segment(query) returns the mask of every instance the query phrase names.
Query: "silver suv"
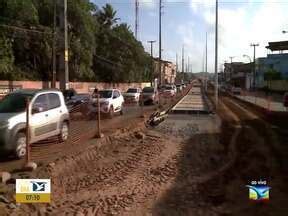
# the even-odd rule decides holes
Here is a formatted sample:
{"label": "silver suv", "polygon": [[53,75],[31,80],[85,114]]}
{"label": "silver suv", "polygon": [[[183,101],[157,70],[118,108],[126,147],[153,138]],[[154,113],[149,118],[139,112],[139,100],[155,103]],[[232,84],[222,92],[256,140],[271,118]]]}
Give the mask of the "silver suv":
{"label": "silver suv", "polygon": [[62,92],[54,89],[41,90],[29,89],[23,89],[11,93],[4,97],[0,104],[0,153],[3,154],[12,153],[19,159],[25,156],[26,152],[26,102],[28,98],[30,102],[29,111],[30,143],[34,143],[38,141],[46,139],[53,136],[58,136],[60,141],[65,141],[68,139],[69,131],[69,115]]}

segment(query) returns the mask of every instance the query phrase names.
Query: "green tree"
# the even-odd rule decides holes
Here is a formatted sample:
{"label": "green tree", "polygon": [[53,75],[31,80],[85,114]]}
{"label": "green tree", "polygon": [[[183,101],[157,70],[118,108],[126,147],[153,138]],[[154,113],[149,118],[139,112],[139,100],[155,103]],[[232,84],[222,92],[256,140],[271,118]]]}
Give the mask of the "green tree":
{"label": "green tree", "polygon": [[92,14],[95,14],[98,8],[87,0],[69,0],[68,2],[69,8],[68,12],[69,32],[69,69],[71,78],[77,80],[93,80],[95,76],[92,70],[93,58],[93,53],[94,55],[96,45],[95,34],[98,28],[98,24]]}
{"label": "green tree", "polygon": [[271,84],[273,80],[281,80],[282,77],[280,72],[279,72],[275,69],[271,68],[267,70],[264,74],[264,80],[268,82],[268,89],[271,88]]}
{"label": "green tree", "polygon": [[113,9],[112,5],[108,4],[107,4],[96,14],[98,18],[98,20],[101,26],[105,28],[109,28],[113,27],[114,23],[115,25],[119,19],[115,17],[117,12]]}
{"label": "green tree", "polygon": [[[128,25],[124,23],[120,23],[117,13],[109,3],[100,9],[94,4],[88,0],[68,0],[68,26],[69,60],[69,76],[72,81],[76,80],[91,81],[118,82],[147,81],[152,77],[149,75],[150,65],[150,57],[145,51],[141,43],[136,40]],[[0,78],[5,80],[8,75],[12,79],[41,79],[45,81],[51,80],[52,64],[52,34],[54,11],[54,1],[50,0],[0,0],[0,28],[1,32],[0,41],[0,46],[1,50],[0,55]],[[62,43],[61,38],[57,37],[57,43]],[[34,29],[39,33],[33,32]]]}
{"label": "green tree", "polygon": [[0,75],[5,78],[7,79],[8,78],[13,74],[13,68],[14,58],[12,48],[12,41],[8,39],[4,37],[6,36],[0,35],[0,48],[1,46],[0,53]]}

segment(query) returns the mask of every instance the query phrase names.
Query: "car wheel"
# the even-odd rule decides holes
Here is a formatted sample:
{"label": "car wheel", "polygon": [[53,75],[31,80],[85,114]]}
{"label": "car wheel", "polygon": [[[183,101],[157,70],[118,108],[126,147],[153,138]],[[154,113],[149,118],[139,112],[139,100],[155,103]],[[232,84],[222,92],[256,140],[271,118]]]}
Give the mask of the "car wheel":
{"label": "car wheel", "polygon": [[110,119],[112,119],[114,115],[114,109],[112,105],[109,110],[109,114],[108,114]]}
{"label": "car wheel", "polygon": [[15,155],[17,159],[19,159],[23,158],[26,154],[26,137],[25,133],[24,133],[21,132],[16,135],[16,141],[15,139],[16,144]]}
{"label": "car wheel", "polygon": [[122,103],[120,111],[120,115],[123,115],[124,113],[123,109],[123,105]]}
{"label": "car wheel", "polygon": [[68,138],[69,134],[69,126],[67,122],[63,122],[61,125],[59,137],[59,139],[61,142],[65,142]]}

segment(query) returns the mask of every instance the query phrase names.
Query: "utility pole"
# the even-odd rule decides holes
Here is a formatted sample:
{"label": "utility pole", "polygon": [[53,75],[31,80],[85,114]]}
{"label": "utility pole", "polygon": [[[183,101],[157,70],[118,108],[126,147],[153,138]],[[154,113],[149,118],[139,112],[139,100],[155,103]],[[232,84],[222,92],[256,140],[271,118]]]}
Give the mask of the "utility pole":
{"label": "utility pole", "polygon": [[217,72],[218,66],[218,0],[216,0],[216,6],[215,11],[216,9],[215,13],[216,17],[215,22],[215,104],[217,110],[218,104],[218,70]]}
{"label": "utility pole", "polygon": [[184,80],[184,44],[182,47],[182,68],[181,66],[182,72],[182,83]]}
{"label": "utility pole", "polygon": [[176,75],[178,72],[178,54],[176,52]]}
{"label": "utility pole", "polygon": [[59,15],[60,39],[61,43],[60,44],[61,49],[58,51],[60,52],[59,57],[59,66],[60,90],[64,90],[69,88],[69,79],[68,60],[68,35],[67,10],[67,0],[57,0],[59,5]]}
{"label": "utility pole", "polygon": [[227,71],[227,68],[225,71],[225,69],[227,65],[227,61],[225,59],[224,63],[224,67],[223,76],[224,82],[226,85],[227,79],[227,73],[226,75]]}
{"label": "utility pole", "polygon": [[187,70],[188,74],[190,71],[190,60],[188,55],[188,57]]}
{"label": "utility pole", "polygon": [[56,88],[56,39],[57,41],[56,32],[56,0],[53,0],[54,7],[53,22],[53,36],[52,53],[52,81],[51,86],[52,88]]}
{"label": "utility pole", "polygon": [[202,73],[205,72],[205,50],[203,53],[202,66],[202,72],[201,70]]}
{"label": "utility pole", "polygon": [[206,39],[205,54],[205,76],[206,74],[205,79],[205,91],[207,91],[207,84],[208,78],[207,63],[207,31],[206,33]]}
{"label": "utility pole", "polygon": [[163,8],[162,4],[162,0],[159,0],[159,66],[158,64],[159,77],[160,87],[162,84],[162,72],[161,68],[162,56],[162,6]]}
{"label": "utility pole", "polygon": [[255,92],[256,88],[256,61],[255,63],[256,59],[256,46],[259,46],[259,44],[253,44],[253,42],[250,46],[252,47],[253,45],[253,50],[254,54],[253,59],[253,89]]}
{"label": "utility pole", "polygon": [[138,35],[139,21],[139,0],[135,0],[135,37],[138,41]]}
{"label": "utility pole", "polygon": [[150,54],[152,58],[153,56],[153,43],[157,42],[155,41],[157,40],[152,40],[147,42],[150,43]]}
{"label": "utility pole", "polygon": [[235,58],[235,56],[231,56],[229,57],[230,59],[230,71],[229,80],[231,80],[233,71],[233,65],[232,67],[233,62],[233,58]]}
{"label": "utility pole", "polygon": [[150,48],[151,62],[151,83],[152,81],[152,77],[154,77],[153,74],[154,74],[153,71],[154,73],[153,60],[153,43],[157,42],[155,40],[151,40],[147,42],[150,43]]}

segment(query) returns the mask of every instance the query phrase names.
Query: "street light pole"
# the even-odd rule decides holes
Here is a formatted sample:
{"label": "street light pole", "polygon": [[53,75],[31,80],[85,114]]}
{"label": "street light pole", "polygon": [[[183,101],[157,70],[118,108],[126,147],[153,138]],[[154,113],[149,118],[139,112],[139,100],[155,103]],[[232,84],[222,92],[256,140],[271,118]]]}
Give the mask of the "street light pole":
{"label": "street light pole", "polygon": [[57,40],[56,33],[56,8],[57,10],[56,5],[56,0],[54,0],[53,3],[54,10],[53,13],[53,36],[52,53],[52,81],[51,86],[52,88],[56,88],[56,38]]}
{"label": "street light pole", "polygon": [[233,58],[235,58],[235,56],[231,56],[229,57],[230,59],[230,71],[229,69],[230,73],[228,79],[229,77],[229,81],[231,81],[233,70],[233,65],[232,67],[233,62]]}
{"label": "street light pole", "polygon": [[[244,53],[243,57],[247,57],[249,60],[249,64],[251,68],[251,65],[252,61],[250,56],[245,54]],[[249,78],[249,86],[250,84],[249,89],[251,89],[251,78],[252,70],[251,70]]]}
{"label": "street light pole", "polygon": [[154,73],[152,72],[154,72],[153,68],[154,70],[153,63],[153,43],[157,42],[155,41],[157,40],[151,40],[147,42],[150,43],[150,48],[151,62],[151,84],[152,82],[152,78]]}
{"label": "street light pole", "polygon": [[59,75],[60,81],[60,90],[64,90],[69,88],[69,79],[68,60],[68,30],[67,11],[67,0],[57,0],[57,5],[59,8],[59,20],[60,34],[59,34],[61,39],[60,42],[61,46],[59,68],[60,77]]}
{"label": "street light pole", "polygon": [[218,0],[216,0],[216,6],[215,11],[216,9],[215,14],[216,14],[215,25],[215,104],[217,110],[218,104],[218,70],[217,72],[218,68]]}
{"label": "street light pole", "polygon": [[181,66],[182,72],[182,82],[181,83],[185,82],[184,81],[184,69],[185,71],[184,66],[184,44],[182,47],[182,68]]}
{"label": "street light pole", "polygon": [[207,91],[207,84],[208,78],[207,63],[207,31],[206,33],[206,39],[205,54],[205,76],[206,74],[205,79],[205,91]]}
{"label": "street light pole", "polygon": [[159,82],[161,87],[162,83],[162,72],[161,68],[162,54],[162,6],[163,8],[162,4],[162,0],[159,0],[159,63],[158,67],[159,77]]}
{"label": "street light pole", "polygon": [[253,89],[255,92],[256,86],[256,61],[255,63],[256,57],[256,47],[260,45],[258,44],[252,44],[249,46],[253,47],[253,54],[254,52],[253,61]]}
{"label": "street light pole", "polygon": [[176,75],[178,71],[178,54],[176,52]]}
{"label": "street light pole", "polygon": [[245,54],[244,53],[243,57],[247,57],[248,58],[250,63],[252,63],[252,60],[250,56]]}

